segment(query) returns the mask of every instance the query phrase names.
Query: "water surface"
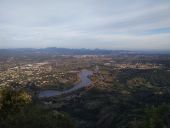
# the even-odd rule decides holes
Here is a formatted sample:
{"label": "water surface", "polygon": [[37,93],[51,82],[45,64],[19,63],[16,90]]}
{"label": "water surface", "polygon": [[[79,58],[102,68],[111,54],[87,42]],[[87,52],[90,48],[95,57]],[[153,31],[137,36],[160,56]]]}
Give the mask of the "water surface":
{"label": "water surface", "polygon": [[88,70],[83,70],[79,73],[80,81],[80,82],[76,84],[70,89],[63,91],[49,90],[44,90],[39,92],[38,97],[41,98],[50,97],[57,96],[63,94],[64,94],[75,91],[76,90],[90,85],[91,84],[91,80],[89,78],[90,74],[91,76],[93,72]]}

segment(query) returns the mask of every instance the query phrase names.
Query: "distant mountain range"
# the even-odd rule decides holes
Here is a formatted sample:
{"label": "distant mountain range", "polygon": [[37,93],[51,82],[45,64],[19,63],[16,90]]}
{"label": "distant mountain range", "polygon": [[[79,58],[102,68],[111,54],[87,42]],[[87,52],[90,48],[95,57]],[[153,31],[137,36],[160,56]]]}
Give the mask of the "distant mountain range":
{"label": "distant mountain range", "polygon": [[0,49],[0,55],[25,55],[40,54],[44,54],[61,55],[111,55],[128,54],[159,54],[157,53],[162,54],[170,54],[170,52],[169,51],[165,52],[167,51],[162,52],[154,51],[136,51],[120,50],[113,50],[97,49],[76,49],[62,48],[50,47],[48,48],[35,49],[33,48],[26,48],[10,49]]}

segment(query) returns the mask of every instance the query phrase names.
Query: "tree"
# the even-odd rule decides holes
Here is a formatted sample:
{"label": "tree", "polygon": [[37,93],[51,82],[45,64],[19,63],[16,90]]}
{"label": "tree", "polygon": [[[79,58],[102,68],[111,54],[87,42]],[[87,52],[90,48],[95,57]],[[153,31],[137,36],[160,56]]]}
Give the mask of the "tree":
{"label": "tree", "polygon": [[145,116],[143,118],[143,127],[146,128],[163,128],[167,127],[169,121],[170,120],[166,118],[166,115],[170,113],[170,106],[166,105],[160,105],[162,106],[158,106],[146,107],[144,111],[145,111]]}
{"label": "tree", "polygon": [[13,88],[5,88],[0,90],[0,128],[74,128],[74,124],[72,122],[70,118],[66,113],[62,113],[55,110],[55,111],[46,108],[42,105],[38,105],[34,103],[32,103],[32,98],[30,94],[24,90],[16,90]]}

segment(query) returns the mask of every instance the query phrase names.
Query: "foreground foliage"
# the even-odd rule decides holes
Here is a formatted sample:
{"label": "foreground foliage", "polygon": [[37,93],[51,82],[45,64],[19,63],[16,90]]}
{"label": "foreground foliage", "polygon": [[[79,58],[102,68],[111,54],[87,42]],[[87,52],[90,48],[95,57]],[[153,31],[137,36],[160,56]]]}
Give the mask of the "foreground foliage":
{"label": "foreground foliage", "polygon": [[3,128],[73,128],[74,126],[70,118],[67,114],[63,113],[59,113],[58,111],[53,111],[49,109],[45,109],[42,105],[37,105],[32,103],[31,96],[26,91],[22,90],[15,90],[11,88],[6,88],[1,90],[0,101],[0,127]]}

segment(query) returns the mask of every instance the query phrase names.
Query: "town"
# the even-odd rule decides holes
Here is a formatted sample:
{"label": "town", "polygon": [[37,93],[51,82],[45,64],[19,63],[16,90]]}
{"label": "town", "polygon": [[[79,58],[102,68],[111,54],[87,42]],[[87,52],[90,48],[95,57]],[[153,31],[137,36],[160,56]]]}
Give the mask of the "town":
{"label": "town", "polygon": [[[69,127],[73,127],[72,123],[76,125],[79,128],[93,128],[95,127],[106,128],[105,126],[111,127],[118,124],[116,121],[118,121],[120,126],[134,127],[142,122],[146,123],[149,121],[145,118],[152,118],[152,111],[158,110],[166,115],[168,114],[169,110],[168,104],[170,100],[169,98],[170,90],[169,86],[170,82],[170,54],[150,54],[135,52],[119,51],[121,52],[113,52],[105,54],[94,54],[90,51],[87,50],[84,54],[77,52],[69,53],[68,55],[66,48],[63,54],[58,54],[58,52],[51,54],[51,51],[46,52],[36,51],[19,50],[17,54],[11,54],[11,52],[1,52],[0,59],[0,85],[1,97],[7,98],[3,104],[8,106],[9,103],[19,105],[19,109],[27,109],[21,111],[26,111],[30,110],[31,117],[28,119],[40,118],[36,116],[40,110],[44,115],[44,111],[55,112],[57,111],[57,117],[63,114],[63,120],[69,120]],[[161,123],[156,117],[161,113],[155,113],[154,121]],[[22,108],[18,102],[25,103],[26,106]],[[146,113],[147,111],[151,111],[149,117]],[[13,94],[16,99],[16,101],[11,97]],[[50,120],[51,121],[50,125],[56,121]],[[121,120],[117,120],[117,116],[119,116]],[[43,119],[41,119],[40,123],[44,123]],[[5,122],[10,121],[7,117]],[[19,118],[22,113],[18,113]],[[24,115],[28,117],[27,112]],[[33,106],[34,112],[31,109]],[[164,117],[159,120],[164,120]],[[12,114],[11,116],[16,119]],[[165,109],[165,112],[161,111]],[[170,120],[167,117],[166,120]]]}
{"label": "town", "polygon": [[[0,86],[8,86],[13,82],[17,83],[23,86],[29,85],[27,84],[33,81],[36,86],[43,88],[43,87],[60,86],[62,85],[67,87],[72,85],[78,81],[79,81],[78,74],[78,72],[82,69],[86,69],[86,68],[94,71],[94,77],[96,75],[95,74],[99,74],[103,75],[103,81],[107,81],[107,80],[111,79],[112,82],[112,74],[111,72],[115,70],[128,69],[160,69],[165,67],[162,64],[156,63],[143,62],[139,63],[137,57],[136,62],[127,62],[123,61],[119,62],[119,58],[114,58],[110,56],[85,55],[75,55],[71,56],[64,56],[48,57],[48,59],[47,59],[43,57],[42,60],[37,60],[40,58],[36,58],[30,59],[32,58],[27,58],[20,60],[16,57],[11,57],[7,58],[3,61],[1,61],[0,68],[1,72],[0,73]],[[110,70],[105,70],[108,69]]]}

